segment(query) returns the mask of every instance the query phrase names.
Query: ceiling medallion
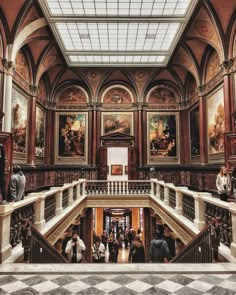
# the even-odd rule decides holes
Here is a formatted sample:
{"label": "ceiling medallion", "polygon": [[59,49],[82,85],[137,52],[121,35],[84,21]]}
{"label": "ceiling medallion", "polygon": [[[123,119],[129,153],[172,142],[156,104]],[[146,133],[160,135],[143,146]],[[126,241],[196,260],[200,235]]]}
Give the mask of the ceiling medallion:
{"label": "ceiling medallion", "polygon": [[136,71],[135,74],[135,80],[138,82],[142,82],[146,81],[147,77],[147,72],[145,71]]}

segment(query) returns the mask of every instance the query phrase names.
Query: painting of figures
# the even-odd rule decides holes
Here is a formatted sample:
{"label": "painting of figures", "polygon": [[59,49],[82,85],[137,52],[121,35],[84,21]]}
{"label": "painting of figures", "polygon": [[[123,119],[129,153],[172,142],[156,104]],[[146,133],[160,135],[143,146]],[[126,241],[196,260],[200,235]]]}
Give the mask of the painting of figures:
{"label": "painting of figures", "polygon": [[40,157],[44,157],[44,152],[45,148],[44,144],[45,142],[45,114],[41,108],[37,107],[36,108],[36,131],[35,150],[35,155]]}
{"label": "painting of figures", "polygon": [[28,105],[28,101],[26,97],[17,90],[13,88],[12,95],[12,121],[11,125],[13,140],[13,152],[16,152],[26,154],[26,150],[27,130],[27,121]]}
{"label": "painting of figures", "polygon": [[196,108],[190,112],[190,138],[191,152],[191,156],[195,156],[200,155],[200,146],[199,127],[199,107]]}
{"label": "painting of figures", "polygon": [[133,114],[131,113],[103,113],[102,116],[102,134],[105,135],[115,133],[117,132],[122,133],[129,135],[133,135]]}
{"label": "painting of figures", "polygon": [[[87,132],[87,113],[66,113],[61,114],[57,114],[58,121],[56,125],[58,128],[57,132],[58,136],[58,157],[75,158],[80,158],[84,160],[86,156]],[[77,163],[73,162],[75,164],[79,164]]]}
{"label": "painting of figures", "polygon": [[208,129],[209,151],[209,155],[220,153],[224,152],[224,133],[225,129],[224,112],[223,88],[221,88],[207,99],[208,121]]}
{"label": "painting of figures", "polygon": [[116,165],[111,165],[111,175],[123,175],[123,165],[122,165],[114,164]]}
{"label": "painting of figures", "polygon": [[163,113],[148,113],[147,120],[148,120],[147,124],[148,128],[149,162],[155,162],[155,159],[166,159],[174,157],[177,157],[177,134],[176,118],[177,114]]}

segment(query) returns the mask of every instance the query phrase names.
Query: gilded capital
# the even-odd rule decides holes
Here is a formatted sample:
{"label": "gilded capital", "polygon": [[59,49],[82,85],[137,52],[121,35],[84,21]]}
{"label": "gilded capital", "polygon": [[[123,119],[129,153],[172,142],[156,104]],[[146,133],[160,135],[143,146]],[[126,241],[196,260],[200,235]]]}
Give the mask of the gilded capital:
{"label": "gilded capital", "polygon": [[15,66],[13,62],[11,61],[7,61],[7,59],[3,59],[2,62],[3,67],[5,72],[10,75],[13,75],[15,70]]}
{"label": "gilded capital", "polygon": [[233,59],[231,59],[227,61],[223,61],[221,65],[220,65],[223,76],[224,75],[230,74],[232,70],[233,64]]}
{"label": "gilded capital", "polygon": [[29,88],[30,91],[32,96],[34,96],[34,97],[38,95],[38,87],[34,85],[30,85]]}
{"label": "gilded capital", "polygon": [[203,96],[205,93],[205,89],[206,91],[205,86],[206,85],[202,85],[198,86],[197,90],[198,88],[198,94],[199,96]]}

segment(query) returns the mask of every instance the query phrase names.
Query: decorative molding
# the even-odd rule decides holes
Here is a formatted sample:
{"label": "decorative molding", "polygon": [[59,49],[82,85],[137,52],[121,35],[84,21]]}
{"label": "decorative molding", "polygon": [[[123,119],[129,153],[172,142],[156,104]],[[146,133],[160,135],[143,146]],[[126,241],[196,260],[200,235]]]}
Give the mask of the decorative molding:
{"label": "decorative molding", "polygon": [[159,203],[158,204],[152,200],[150,208],[151,207],[161,218],[176,234],[184,243],[185,244],[187,244],[197,235],[191,231],[188,227],[184,227],[184,223],[182,224],[178,223],[175,216],[172,216],[163,209]]}
{"label": "decorative molding", "polygon": [[34,85],[29,85],[29,88],[31,96],[36,97],[38,94],[38,87]]}
{"label": "decorative molding", "polygon": [[11,61],[7,61],[7,59],[3,59],[2,61],[3,69],[7,74],[12,75],[14,74],[15,70],[15,66],[13,62]]}
{"label": "decorative molding", "polygon": [[54,226],[48,233],[46,233],[45,237],[53,246],[57,240],[61,237],[63,237],[64,233],[68,228],[75,220],[85,208],[85,206],[86,202],[84,200],[83,202],[79,204],[74,208],[72,212],[70,212],[63,218],[57,223]]}
{"label": "decorative molding", "polygon": [[205,85],[202,85],[198,86],[197,90],[198,88],[198,95],[200,96],[204,96],[205,94]]}
{"label": "decorative molding", "polygon": [[223,61],[221,65],[220,65],[223,77],[225,75],[231,74],[230,73],[232,72],[234,63],[233,59],[229,59],[228,61]]}

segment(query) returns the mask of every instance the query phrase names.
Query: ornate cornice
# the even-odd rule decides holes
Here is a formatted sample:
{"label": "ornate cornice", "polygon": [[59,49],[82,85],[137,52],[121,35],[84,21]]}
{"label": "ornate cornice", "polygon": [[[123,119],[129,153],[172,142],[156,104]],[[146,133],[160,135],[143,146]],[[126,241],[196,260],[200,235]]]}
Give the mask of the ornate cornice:
{"label": "ornate cornice", "polygon": [[31,95],[35,97],[38,96],[38,87],[34,85],[29,85],[29,88]]}
{"label": "ornate cornice", "polygon": [[233,59],[229,59],[228,61],[223,61],[221,65],[220,65],[223,77],[225,75],[231,74],[230,73],[232,72],[234,61],[233,63]]}
{"label": "ornate cornice", "polygon": [[197,90],[198,88],[198,95],[200,96],[204,96],[205,94],[205,85],[202,85],[198,86]]}
{"label": "ornate cornice", "polygon": [[7,61],[7,59],[3,59],[2,61],[3,69],[7,74],[12,75],[13,75],[15,70],[15,66],[13,62],[11,61]]}

